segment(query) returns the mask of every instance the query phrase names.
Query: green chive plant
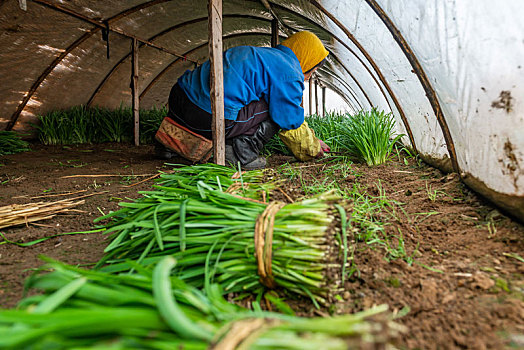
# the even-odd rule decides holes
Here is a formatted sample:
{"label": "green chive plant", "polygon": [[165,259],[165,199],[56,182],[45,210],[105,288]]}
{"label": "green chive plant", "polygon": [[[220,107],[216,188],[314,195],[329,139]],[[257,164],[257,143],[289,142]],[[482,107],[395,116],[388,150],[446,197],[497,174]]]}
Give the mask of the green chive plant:
{"label": "green chive plant", "polygon": [[338,152],[343,152],[348,151],[343,148],[339,138],[340,138],[339,131],[348,121],[349,115],[347,114],[336,112],[328,112],[325,116],[313,115],[306,117],[308,124],[315,133],[316,137],[324,141],[331,149],[331,151]]}
{"label": "green chive plant", "polygon": [[396,142],[400,140],[403,134],[394,136],[395,121],[393,115],[374,109],[367,112],[362,111],[352,117],[348,118],[346,122],[340,124],[340,127],[337,133],[339,136],[338,140],[341,148],[347,149],[363,160],[370,166],[381,164],[387,161],[393,149]]}
{"label": "green chive plant", "polygon": [[[316,137],[322,140],[330,147],[332,152],[336,152],[335,158],[341,158],[345,161],[350,160],[350,154],[365,161],[369,166],[381,164],[388,160],[392,151],[394,150],[394,146],[404,135],[395,135],[394,130],[395,122],[393,116],[382,111],[374,109],[367,112],[362,111],[352,117],[348,114],[334,113],[328,113],[324,116],[312,115],[305,118],[309,126],[314,130]],[[276,135],[265,147],[265,153],[279,153],[290,155],[289,151],[286,147]]]}
{"label": "green chive plant", "polygon": [[0,156],[10,154],[18,153],[22,152],[29,151],[29,144],[21,139],[15,132],[11,131],[0,131]]}
{"label": "green chive plant", "polygon": [[[244,349],[260,350],[271,349],[287,349],[291,350],[314,349],[340,350],[365,346],[385,346],[404,329],[385,315],[386,304],[356,314],[322,318],[318,317],[309,319],[261,311],[252,311],[225,302],[217,285],[209,285],[205,293],[188,285],[170,273],[177,261],[171,257],[165,257],[150,271],[137,266],[137,272],[130,274],[112,274],[85,270],[48,259],[48,263],[27,281],[27,287],[41,291],[42,294],[26,297],[15,310],[0,310],[0,349],[145,349],[160,350],[180,348],[195,350],[235,348],[239,345]],[[230,342],[240,333],[245,333],[245,338]]]}
{"label": "green chive plant", "polygon": [[129,109],[125,109],[121,105],[119,109],[111,110],[104,108],[96,108],[92,109],[92,118],[96,123],[101,135],[100,141],[115,142],[129,142],[133,139],[133,134],[132,111]]}

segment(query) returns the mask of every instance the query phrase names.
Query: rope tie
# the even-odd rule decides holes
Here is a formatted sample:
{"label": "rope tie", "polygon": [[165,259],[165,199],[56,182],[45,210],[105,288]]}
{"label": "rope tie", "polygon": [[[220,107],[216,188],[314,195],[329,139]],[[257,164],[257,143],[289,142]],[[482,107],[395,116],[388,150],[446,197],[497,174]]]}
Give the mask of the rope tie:
{"label": "rope tie", "polygon": [[280,209],[285,206],[285,203],[279,202],[271,202],[266,208],[258,217],[256,221],[254,238],[255,248],[255,255],[257,262],[258,274],[263,285],[271,289],[277,287],[272,274],[272,251],[273,235],[275,216]]}
{"label": "rope tie", "polygon": [[246,319],[235,321],[222,331],[222,334],[219,333],[217,337],[217,341],[208,348],[211,350],[233,350],[247,347],[245,346],[250,344],[252,340],[256,338],[267,329],[275,326],[279,324],[279,321],[262,318],[258,318],[256,319]]}

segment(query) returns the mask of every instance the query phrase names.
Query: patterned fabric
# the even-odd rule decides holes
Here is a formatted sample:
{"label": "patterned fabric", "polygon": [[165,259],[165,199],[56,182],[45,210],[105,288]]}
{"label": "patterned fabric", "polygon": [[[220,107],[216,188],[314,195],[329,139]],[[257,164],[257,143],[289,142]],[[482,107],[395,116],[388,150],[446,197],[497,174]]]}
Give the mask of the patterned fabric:
{"label": "patterned fabric", "polygon": [[211,141],[203,137],[180,125],[168,117],[165,117],[162,122],[155,136],[156,140],[163,144],[166,147],[174,151],[183,157],[194,162],[200,162],[204,163],[208,161],[211,156],[213,145]]}

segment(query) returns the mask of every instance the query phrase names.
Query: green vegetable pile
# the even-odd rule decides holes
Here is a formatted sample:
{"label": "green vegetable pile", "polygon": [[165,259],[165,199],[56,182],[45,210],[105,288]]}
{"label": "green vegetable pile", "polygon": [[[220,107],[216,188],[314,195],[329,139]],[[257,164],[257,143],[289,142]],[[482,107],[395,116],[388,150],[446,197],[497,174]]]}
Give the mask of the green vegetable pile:
{"label": "green vegetable pile", "polygon": [[29,151],[29,144],[25,141],[21,140],[19,136],[15,132],[11,131],[0,131],[0,156],[4,155],[17,153]]}
{"label": "green vegetable pile", "polygon": [[[106,254],[98,264],[104,271],[115,272],[132,271],[137,264],[145,266],[156,263],[167,255],[174,257],[180,262],[174,274],[195,287],[202,288],[207,284],[220,283],[225,293],[254,293],[260,295],[269,287],[277,286],[289,292],[310,297],[315,304],[328,302],[333,294],[338,292],[347,254],[347,240],[345,231],[346,211],[336,203],[341,198],[331,192],[296,203],[271,207],[276,211],[267,218],[274,221],[257,246],[255,239],[255,229],[257,220],[271,205],[252,198],[259,197],[275,184],[263,184],[257,172],[250,172],[232,180],[234,170],[216,165],[202,165],[182,168],[171,174],[164,174],[154,191],[142,192],[143,197],[135,202],[120,204],[123,208],[98,219],[112,219],[106,226],[108,232],[112,232],[112,241],[105,250]],[[232,193],[231,188],[236,188],[238,193]]]}
{"label": "green vegetable pile", "polygon": [[[143,197],[135,201],[121,204],[123,208],[98,219],[107,221],[105,227],[112,239],[103,258],[94,270],[86,270],[43,257],[47,264],[41,267],[27,280],[26,287],[42,293],[24,298],[15,310],[0,310],[0,348],[17,350],[70,349],[138,349],[165,350],[169,349],[262,350],[277,349],[300,350],[319,349],[336,350],[386,346],[404,330],[386,314],[387,306],[383,305],[355,314],[330,317],[298,318],[283,298],[300,295],[309,297],[317,307],[334,301],[344,279],[348,257],[347,216],[344,202],[335,193],[329,192],[295,203],[286,204],[269,200],[270,191],[279,185],[260,171],[238,172],[234,169],[211,164],[188,167],[181,167],[162,175],[153,190],[142,192]],[[223,296],[229,293],[236,293],[236,297],[249,296],[249,309],[227,302]],[[263,311],[262,303],[270,311],[273,306],[283,313]]]}
{"label": "green vegetable pile", "polygon": [[[384,317],[385,306],[380,306],[357,314],[323,318],[302,318],[266,312],[255,312],[225,302],[217,285],[211,285],[207,290],[207,295],[170,274],[176,263],[172,257],[166,257],[155,266],[153,271],[144,270],[131,274],[111,274],[84,270],[48,259],[48,264],[42,267],[38,273],[28,280],[27,286],[39,290],[44,294],[28,297],[22,301],[17,310],[0,310],[0,349],[69,349],[153,349],[157,350],[172,349],[287,349],[291,350],[316,349],[344,349],[359,348],[363,344],[385,344],[401,330],[400,326]],[[378,314],[380,321],[375,320]]]}

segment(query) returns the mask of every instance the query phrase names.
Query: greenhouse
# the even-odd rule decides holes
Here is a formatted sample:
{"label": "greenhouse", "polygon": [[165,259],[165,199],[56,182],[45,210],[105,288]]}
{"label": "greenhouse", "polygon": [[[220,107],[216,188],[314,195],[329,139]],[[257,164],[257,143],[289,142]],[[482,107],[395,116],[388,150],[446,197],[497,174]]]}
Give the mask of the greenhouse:
{"label": "greenhouse", "polygon": [[62,0],[1,0],[0,5],[0,342],[1,349],[478,349],[524,348],[524,87],[524,5],[518,1],[328,0],[138,0],[116,1]]}

